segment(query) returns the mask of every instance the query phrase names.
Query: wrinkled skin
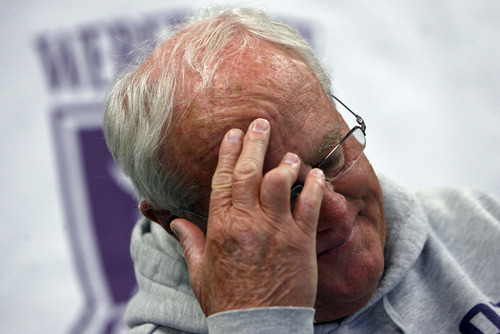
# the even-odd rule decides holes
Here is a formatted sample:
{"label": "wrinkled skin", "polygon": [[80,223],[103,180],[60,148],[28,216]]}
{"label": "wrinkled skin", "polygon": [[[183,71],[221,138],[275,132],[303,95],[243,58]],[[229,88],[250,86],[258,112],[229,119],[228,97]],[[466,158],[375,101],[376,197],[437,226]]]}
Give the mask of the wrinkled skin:
{"label": "wrinkled skin", "polygon": [[[316,309],[315,319],[319,322],[330,321],[349,315],[364,306],[372,296],[383,270],[383,250],[385,242],[385,222],[380,185],[370,164],[364,155],[348,173],[333,183],[324,184],[324,177],[314,176],[312,166],[317,165],[332,147],[319,150],[333,128],[346,125],[306,64],[290,52],[263,45],[257,55],[249,52],[223,66],[211,89],[205,95],[196,97],[189,110],[173,130],[172,139],[164,148],[176,159],[175,164],[200,185],[202,202],[198,213],[209,214],[206,236],[198,227],[184,219],[173,220],[142,209],[143,213],[177,235],[184,249],[194,292],[207,316],[220,311],[262,306],[310,306]],[[290,187],[295,183],[306,185],[292,213],[289,206]],[[256,118],[268,120],[269,128],[263,132],[252,130]],[[298,156],[299,162],[289,162]]]}

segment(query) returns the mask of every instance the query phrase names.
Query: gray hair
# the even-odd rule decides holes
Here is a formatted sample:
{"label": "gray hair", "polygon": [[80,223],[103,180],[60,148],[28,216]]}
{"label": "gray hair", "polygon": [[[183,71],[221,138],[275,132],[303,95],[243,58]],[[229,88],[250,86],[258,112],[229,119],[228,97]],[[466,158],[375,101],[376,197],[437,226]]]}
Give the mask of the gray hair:
{"label": "gray hair", "polygon": [[[240,50],[261,41],[289,49],[298,54],[309,66],[320,82],[326,93],[330,92],[331,82],[307,42],[292,27],[271,19],[261,11],[252,9],[212,7],[201,12],[184,23],[160,34],[156,42],[157,46],[148,58],[139,66],[121,75],[112,87],[108,95],[103,128],[107,144],[111,153],[127,177],[132,181],[140,200],[144,200],[156,208],[177,212],[177,208],[187,208],[195,211],[193,207],[198,200],[196,186],[177,171],[165,157],[163,145],[167,139],[171,129],[174,108],[189,104],[178,100],[185,85],[184,78],[187,71],[196,73],[201,84],[197,89],[205,89],[212,81],[214,74],[227,55],[227,45],[238,45]],[[163,50],[160,45],[168,41],[168,50]]]}

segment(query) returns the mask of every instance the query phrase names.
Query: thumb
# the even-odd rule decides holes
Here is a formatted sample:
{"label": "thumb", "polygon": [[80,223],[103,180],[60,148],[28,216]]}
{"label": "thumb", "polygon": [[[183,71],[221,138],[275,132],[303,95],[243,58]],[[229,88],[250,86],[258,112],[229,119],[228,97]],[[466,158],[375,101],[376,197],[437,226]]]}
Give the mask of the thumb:
{"label": "thumb", "polygon": [[184,219],[179,218],[172,221],[170,225],[171,230],[175,233],[179,240],[184,252],[189,272],[191,277],[194,278],[199,270],[204,251],[206,238],[201,229],[189,221]]}

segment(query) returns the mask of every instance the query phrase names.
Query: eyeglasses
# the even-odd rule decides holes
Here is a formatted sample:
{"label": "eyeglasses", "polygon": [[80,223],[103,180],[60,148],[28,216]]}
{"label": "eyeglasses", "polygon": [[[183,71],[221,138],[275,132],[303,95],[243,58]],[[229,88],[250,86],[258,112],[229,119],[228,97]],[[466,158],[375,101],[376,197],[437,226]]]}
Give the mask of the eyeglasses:
{"label": "eyeglasses", "polygon": [[[322,169],[325,175],[325,180],[328,182],[332,182],[338,179],[347,173],[355,164],[359,159],[366,146],[366,125],[363,119],[332,94],[331,96],[353,115],[355,116],[358,125],[353,127],[322,161],[318,165],[312,167]],[[291,209],[293,210],[295,203],[303,188],[303,185],[298,184],[291,188]]]}
{"label": "eyeglasses", "polygon": [[[338,179],[347,173],[355,164],[358,161],[366,146],[366,125],[363,119],[332,94],[332,98],[338,102],[355,117],[358,125],[353,127],[343,138],[318,165],[313,167],[322,169],[325,175],[326,182],[332,182]],[[291,209],[293,210],[295,203],[303,188],[303,185],[297,184],[291,188]],[[192,211],[186,208],[180,207],[179,209],[201,219],[208,220],[208,217]]]}

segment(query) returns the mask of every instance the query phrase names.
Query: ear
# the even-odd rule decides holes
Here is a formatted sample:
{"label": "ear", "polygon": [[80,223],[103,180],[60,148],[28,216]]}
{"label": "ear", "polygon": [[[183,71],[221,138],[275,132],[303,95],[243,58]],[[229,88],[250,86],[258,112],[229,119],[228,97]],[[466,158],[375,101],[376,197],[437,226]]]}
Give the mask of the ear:
{"label": "ear", "polygon": [[170,223],[177,217],[168,210],[160,210],[155,208],[145,201],[141,201],[139,205],[139,209],[143,216],[152,221],[162,226],[166,231],[168,233],[175,238],[178,239],[177,237],[170,228]]}

